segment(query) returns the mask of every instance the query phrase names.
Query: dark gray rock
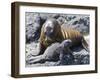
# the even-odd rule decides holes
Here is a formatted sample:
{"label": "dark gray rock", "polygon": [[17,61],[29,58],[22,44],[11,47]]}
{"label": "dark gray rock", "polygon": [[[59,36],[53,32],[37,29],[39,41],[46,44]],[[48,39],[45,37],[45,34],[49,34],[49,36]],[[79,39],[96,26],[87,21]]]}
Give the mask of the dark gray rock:
{"label": "dark gray rock", "polygon": [[90,57],[89,51],[88,53],[85,49],[84,50],[82,46],[77,47],[75,49],[75,47],[72,49],[74,57],[74,63],[75,65],[80,64],[89,64],[90,63],[90,59],[89,55]]}
{"label": "dark gray rock", "polygon": [[[29,23],[31,22],[27,22],[26,27],[26,43],[29,43],[34,41],[38,41],[38,40],[40,36],[41,29],[42,25],[41,20],[42,22],[40,15],[38,14],[35,15],[34,13],[34,16],[32,16],[33,19],[31,20],[34,22]],[[30,20],[31,18],[31,17],[29,18]]]}
{"label": "dark gray rock", "polygon": [[67,21],[71,21],[73,19],[77,17],[76,15],[67,15],[66,18]]}
{"label": "dark gray rock", "polygon": [[58,19],[60,16],[60,14],[54,14],[53,13],[52,18]]}
{"label": "dark gray rock", "polygon": [[85,34],[83,35],[89,34],[89,17],[79,16],[77,17],[72,19],[66,23],[63,24],[62,27],[70,27],[75,29],[79,31],[83,34]]}

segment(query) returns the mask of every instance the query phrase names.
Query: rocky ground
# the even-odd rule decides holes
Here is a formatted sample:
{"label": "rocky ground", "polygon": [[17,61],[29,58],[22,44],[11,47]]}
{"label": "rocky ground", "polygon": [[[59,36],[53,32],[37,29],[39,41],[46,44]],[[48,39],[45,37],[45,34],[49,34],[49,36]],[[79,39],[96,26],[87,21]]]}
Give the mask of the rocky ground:
{"label": "rocky ground", "polygon": [[[25,52],[26,59],[28,59],[33,56],[37,54],[38,54],[39,50],[39,44],[38,40],[40,36],[41,28],[43,24],[47,19],[52,17],[53,18],[57,19],[57,20],[61,26],[62,25],[64,27],[71,27],[78,30],[85,36],[87,36],[86,39],[86,40],[88,43],[89,45],[89,16],[87,15],[77,15],[73,14],[75,15],[71,14],[72,15],[66,14],[54,14],[38,13],[29,13],[27,12],[25,16],[26,16],[26,51],[25,49],[26,53]],[[73,53],[74,57],[73,63],[71,62],[70,64],[70,60],[71,59],[67,60],[68,65],[74,65],[85,64],[89,64],[89,58],[90,60],[89,52],[88,52],[84,49],[82,48],[84,47],[78,46],[80,47],[76,47],[72,49],[71,49]],[[33,64],[29,65],[31,64],[26,64],[26,67],[39,66],[57,66],[58,64],[56,64],[60,61],[55,62],[51,61],[46,61],[45,63],[41,63]],[[66,55],[64,59],[65,63],[66,61]],[[59,66],[60,65],[62,64],[59,64]]]}

